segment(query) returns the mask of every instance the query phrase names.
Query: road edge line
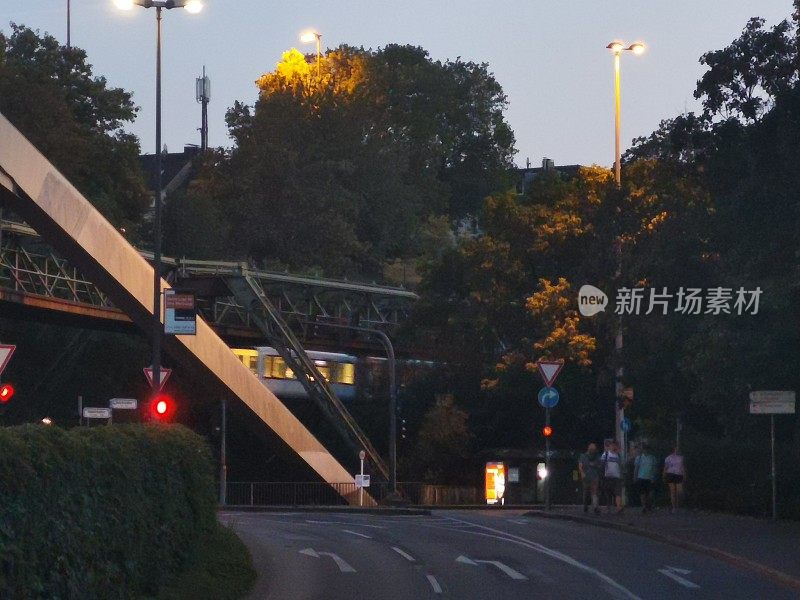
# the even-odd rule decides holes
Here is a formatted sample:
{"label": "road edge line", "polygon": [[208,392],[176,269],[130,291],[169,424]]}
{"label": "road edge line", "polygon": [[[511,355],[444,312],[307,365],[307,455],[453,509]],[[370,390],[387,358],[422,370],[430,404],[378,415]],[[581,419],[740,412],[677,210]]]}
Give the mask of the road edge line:
{"label": "road edge line", "polygon": [[800,579],[794,576],[764,564],[756,562],[745,557],[712,547],[644,529],[623,523],[617,523],[573,515],[550,513],[536,510],[526,512],[523,516],[527,516],[571,521],[588,524],[598,527],[617,530],[636,535],[685,549],[712,556],[734,566],[754,572],[772,581],[785,586],[795,591],[800,591]]}

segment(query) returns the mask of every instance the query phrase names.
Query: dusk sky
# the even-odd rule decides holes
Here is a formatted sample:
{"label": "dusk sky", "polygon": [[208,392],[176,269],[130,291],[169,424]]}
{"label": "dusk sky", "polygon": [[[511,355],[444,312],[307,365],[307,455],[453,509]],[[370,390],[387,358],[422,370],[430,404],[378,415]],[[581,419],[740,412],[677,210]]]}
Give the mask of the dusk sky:
{"label": "dusk sky", "polygon": [[[283,52],[292,47],[311,52],[313,48],[298,42],[299,32],[311,27],[323,33],[323,48],[346,44],[375,48],[391,43],[415,44],[427,49],[434,59],[461,59],[487,63],[509,97],[507,118],[517,137],[517,164],[523,165],[528,156],[535,167],[545,155],[560,164],[613,163],[613,81],[612,58],[605,46],[616,37],[628,42],[643,40],[649,48],[643,56],[623,55],[622,73],[623,149],[637,136],[651,133],[662,119],[699,107],[692,94],[703,69],[697,60],[705,51],[722,48],[739,35],[749,17],[763,16],[770,26],[791,15],[791,0],[686,0],[658,1],[631,0],[479,1],[408,0],[401,2],[350,0],[343,2],[266,2],[262,0],[207,0],[199,16],[177,9],[164,12],[163,69],[163,140],[173,152],[181,149],[184,143],[199,143],[200,106],[195,102],[195,80],[205,65],[212,82],[209,122],[211,146],[230,146],[223,115],[236,99],[252,105],[256,98],[255,79],[273,68]],[[111,0],[72,0],[72,44],[84,48],[96,75],[104,75],[110,84],[131,91],[141,112],[131,130],[140,137],[144,152],[154,152],[155,81],[155,10],[136,7],[130,12],[118,11]],[[8,33],[8,21],[26,25],[66,41],[66,0],[3,0],[3,31]]]}

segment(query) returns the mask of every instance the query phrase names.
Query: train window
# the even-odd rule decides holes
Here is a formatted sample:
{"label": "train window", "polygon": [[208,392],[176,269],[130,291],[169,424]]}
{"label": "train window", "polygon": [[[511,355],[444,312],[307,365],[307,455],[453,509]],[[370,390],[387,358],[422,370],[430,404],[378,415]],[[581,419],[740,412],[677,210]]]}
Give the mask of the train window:
{"label": "train window", "polygon": [[283,379],[296,379],[295,375],[292,369],[288,367],[282,357],[278,356],[266,356],[264,359],[264,378]]}
{"label": "train window", "polygon": [[234,353],[241,362],[251,370],[251,372],[256,373],[258,356],[258,352],[251,349],[233,349]]}
{"label": "train window", "polygon": [[352,385],[354,384],[355,372],[355,365],[351,363],[337,363],[337,373],[336,382],[341,384]]}
{"label": "train window", "polygon": [[315,360],[314,362],[317,369],[326,381],[331,382],[331,376],[332,366],[336,367],[334,362],[331,366],[327,361],[319,360]]}

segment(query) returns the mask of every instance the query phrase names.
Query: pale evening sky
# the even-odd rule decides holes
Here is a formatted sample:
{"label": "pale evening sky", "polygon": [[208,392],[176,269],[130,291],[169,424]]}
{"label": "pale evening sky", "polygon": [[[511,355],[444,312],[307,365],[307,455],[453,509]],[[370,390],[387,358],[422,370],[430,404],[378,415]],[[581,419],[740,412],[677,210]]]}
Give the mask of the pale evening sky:
{"label": "pale evening sky", "polygon": [[[739,34],[750,16],[763,16],[771,26],[791,14],[791,0],[511,0],[498,3],[486,0],[407,0],[403,2],[376,0],[269,2],[261,0],[205,0],[204,10],[197,16],[178,9],[163,12],[163,140],[172,152],[180,150],[184,143],[199,143],[200,106],[195,102],[195,80],[205,65],[212,82],[209,122],[211,146],[230,146],[223,115],[236,99],[252,105],[256,97],[255,78],[273,68],[285,49],[313,50],[297,41],[303,29],[314,28],[323,33],[323,47],[335,47],[342,43],[374,48],[394,42],[423,46],[436,59],[461,59],[487,63],[510,99],[506,116],[516,134],[519,166],[529,157],[536,167],[545,155],[560,164],[613,163],[613,61],[605,47],[611,40],[644,41],[649,49],[643,56],[624,55],[622,67],[623,149],[635,136],[650,134],[660,120],[699,106],[691,94],[703,70],[697,59],[707,50],[723,48]],[[96,75],[105,75],[111,84],[131,91],[141,111],[131,130],[138,135],[146,152],[153,153],[155,103],[155,9],[120,12],[110,0],[72,0],[72,44],[84,48]],[[66,0],[3,0],[1,29],[8,34],[10,22],[26,25],[66,41]]]}

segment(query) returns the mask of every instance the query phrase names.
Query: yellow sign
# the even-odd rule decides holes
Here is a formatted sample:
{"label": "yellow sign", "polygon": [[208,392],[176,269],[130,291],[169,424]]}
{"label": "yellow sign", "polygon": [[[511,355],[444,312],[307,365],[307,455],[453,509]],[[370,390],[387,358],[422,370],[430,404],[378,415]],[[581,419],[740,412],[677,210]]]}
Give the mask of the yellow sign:
{"label": "yellow sign", "polygon": [[504,462],[488,462],[485,468],[485,496],[487,504],[502,504],[506,485],[506,475]]}

